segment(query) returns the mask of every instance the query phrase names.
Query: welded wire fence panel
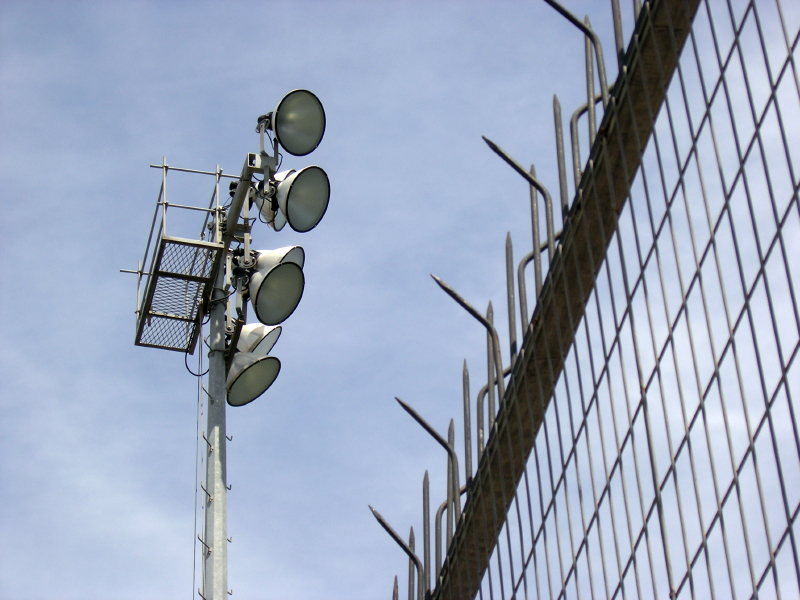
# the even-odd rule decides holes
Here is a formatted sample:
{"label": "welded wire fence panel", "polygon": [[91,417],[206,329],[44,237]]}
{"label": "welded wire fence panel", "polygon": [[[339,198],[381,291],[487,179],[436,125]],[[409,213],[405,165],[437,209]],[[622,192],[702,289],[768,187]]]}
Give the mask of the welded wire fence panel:
{"label": "welded wire fence panel", "polygon": [[[617,3],[612,0],[620,73],[614,85],[604,87],[601,52],[590,28],[552,0],[545,0],[586,35],[587,103],[572,114],[569,150],[563,142],[560,103],[554,102],[559,167],[560,203],[527,171],[488,139],[489,146],[531,184],[534,250],[514,270],[510,237],[507,242],[508,312],[519,297],[523,334],[517,351],[514,318],[509,319],[512,365],[501,367],[490,307],[485,318],[438,278],[442,288],[487,328],[488,382],[473,401],[465,365],[465,439],[475,439],[475,469],[469,440],[465,447],[466,485],[460,490],[453,437],[436,439],[450,451],[447,500],[437,510],[430,508],[425,477],[422,558],[375,512],[377,518],[409,555],[409,597],[443,599],[548,598],[800,598],[800,438],[798,424],[800,321],[795,283],[800,277],[800,76],[797,63],[800,21],[789,21],[780,1],[658,0],[635,5],[636,27],[625,50]],[[585,117],[589,124],[590,157],[581,165],[577,121]],[[568,201],[566,171],[574,173],[576,194]],[[409,413],[435,437],[425,420],[404,404]],[[563,229],[555,234],[554,213],[561,212]],[[430,518],[433,510],[435,539],[430,551]],[[533,285],[525,286],[526,276],[533,262]]]}
{"label": "welded wire fence panel", "polygon": [[[640,151],[636,173],[599,173],[603,178],[627,178],[627,199],[617,215],[586,215],[611,238],[605,252],[588,257],[598,265],[583,310],[571,312],[573,334],[558,332],[564,364],[556,366],[549,357],[511,378],[556,379],[544,402],[531,397],[526,400],[541,407],[532,448],[525,448],[523,423],[500,453],[528,456],[520,478],[503,494],[506,506],[493,505],[506,516],[477,590],[480,598],[735,598],[800,596],[800,440],[798,424],[800,321],[795,283],[800,277],[800,75],[797,68],[798,24],[787,22],[779,0],[742,3],[700,1],[675,70],[652,74],[670,82],[663,103],[650,112],[652,135]],[[449,596],[461,597],[470,577],[461,571],[458,581],[447,581]],[[687,13],[694,12],[689,3],[672,2]],[[467,556],[451,546],[452,561]]]}

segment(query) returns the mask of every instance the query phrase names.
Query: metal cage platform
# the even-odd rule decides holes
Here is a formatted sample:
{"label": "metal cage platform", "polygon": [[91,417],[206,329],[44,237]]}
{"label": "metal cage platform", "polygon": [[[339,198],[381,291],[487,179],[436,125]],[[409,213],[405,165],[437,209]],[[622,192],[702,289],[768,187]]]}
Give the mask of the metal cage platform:
{"label": "metal cage platform", "polygon": [[[219,168],[214,172],[169,167],[164,159],[163,165],[150,165],[162,169],[162,181],[143,261],[139,263],[137,270],[138,278],[135,345],[193,353],[200,333],[203,315],[211,294],[214,278],[223,256],[224,243],[205,240],[205,234],[224,210],[219,204],[219,182],[221,177],[238,179],[238,177],[224,174]],[[166,186],[167,174],[169,170],[215,176],[214,189],[208,207],[187,206],[169,203],[166,198]],[[166,216],[169,208],[206,213],[199,230],[201,234],[195,239],[167,235]]]}
{"label": "metal cage platform", "polygon": [[200,330],[201,306],[207,301],[210,294],[214,264],[222,245],[203,241],[169,237],[161,235],[145,290],[144,301],[139,310],[135,344],[145,346],[192,353]]}

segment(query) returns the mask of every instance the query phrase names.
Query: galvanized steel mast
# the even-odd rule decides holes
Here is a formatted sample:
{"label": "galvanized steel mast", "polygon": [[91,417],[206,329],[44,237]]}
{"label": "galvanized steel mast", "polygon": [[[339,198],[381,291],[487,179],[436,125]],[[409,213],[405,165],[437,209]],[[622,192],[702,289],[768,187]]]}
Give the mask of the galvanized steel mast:
{"label": "galvanized steel mast", "polygon": [[204,560],[204,583],[205,597],[209,600],[227,597],[227,483],[226,452],[226,403],[227,399],[225,353],[225,293],[224,286],[226,275],[220,268],[214,283],[209,324],[209,371],[208,375],[209,393],[206,434],[207,440],[206,480],[207,490],[205,512],[205,542],[208,546]]}

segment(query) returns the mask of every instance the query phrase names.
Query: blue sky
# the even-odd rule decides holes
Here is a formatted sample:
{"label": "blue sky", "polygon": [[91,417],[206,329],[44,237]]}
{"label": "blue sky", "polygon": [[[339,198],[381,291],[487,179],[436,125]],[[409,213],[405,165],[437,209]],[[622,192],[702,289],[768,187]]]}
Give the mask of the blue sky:
{"label": "blue sky", "polygon": [[[283,362],[280,377],[268,393],[253,404],[228,411],[229,533],[229,585],[237,598],[388,598],[395,573],[404,578],[408,562],[366,509],[371,503],[403,534],[420,527],[422,476],[430,469],[433,504],[443,499],[445,455],[392,399],[400,395],[443,433],[453,417],[461,448],[461,364],[467,358],[476,391],[485,379],[485,337],[479,326],[438,289],[428,275],[435,272],[481,310],[493,299],[497,324],[506,324],[504,242],[509,231],[519,259],[531,246],[527,185],[487,149],[480,135],[490,137],[525,164],[535,163],[541,180],[557,195],[551,96],[558,93],[566,116],[584,101],[583,40],[576,30],[542,2],[180,2],[7,2],[0,10],[0,172],[4,196],[0,241],[6,284],[0,302],[0,408],[2,533],[7,542],[0,551],[0,595],[4,598],[190,598],[193,573],[197,385],[179,354],[133,346],[135,278],[118,270],[133,267],[142,255],[162,175],[147,166],[165,157],[171,166],[238,173],[247,152],[257,150],[256,119],[293,88],[316,92],[327,110],[327,132],[318,150],[306,158],[285,157],[286,168],[320,164],[331,177],[330,210],[318,228],[307,234],[256,229],[256,249],[302,244],[306,252],[306,293],[273,352]],[[568,7],[581,16],[588,11],[604,42],[610,82],[616,74],[608,3],[569,1]],[[168,183],[173,202],[204,205],[211,195],[211,180],[172,173]]]}

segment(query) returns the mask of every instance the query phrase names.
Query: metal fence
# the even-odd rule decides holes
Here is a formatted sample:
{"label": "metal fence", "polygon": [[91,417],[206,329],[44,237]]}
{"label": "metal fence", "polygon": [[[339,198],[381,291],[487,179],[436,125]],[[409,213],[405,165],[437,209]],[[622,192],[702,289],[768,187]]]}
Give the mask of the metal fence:
{"label": "metal fence", "polygon": [[[490,142],[493,149],[531,183],[534,251],[515,266],[508,251],[509,315],[520,314],[523,334],[517,351],[515,318],[510,317],[511,365],[503,369],[491,315],[479,314],[442,281],[440,285],[487,327],[489,375],[486,386],[473,398],[465,376],[465,486],[461,487],[452,431],[447,441],[407,408],[451,454],[448,496],[435,513],[432,553],[427,479],[420,554],[375,514],[409,555],[409,596],[448,598],[800,598],[800,440],[796,400],[800,395],[800,319],[794,282],[800,278],[800,77],[794,55],[800,41],[800,23],[789,21],[780,1],[662,0],[634,4],[635,28],[625,49],[617,3],[612,1],[620,73],[615,84],[606,87],[602,48],[588,25],[546,0],[586,34],[587,102],[571,119],[571,153],[564,148],[560,105],[554,103],[561,196],[554,201],[535,176]],[[591,154],[582,164],[577,130],[586,120]],[[575,179],[575,198],[567,199],[567,171]]]}

